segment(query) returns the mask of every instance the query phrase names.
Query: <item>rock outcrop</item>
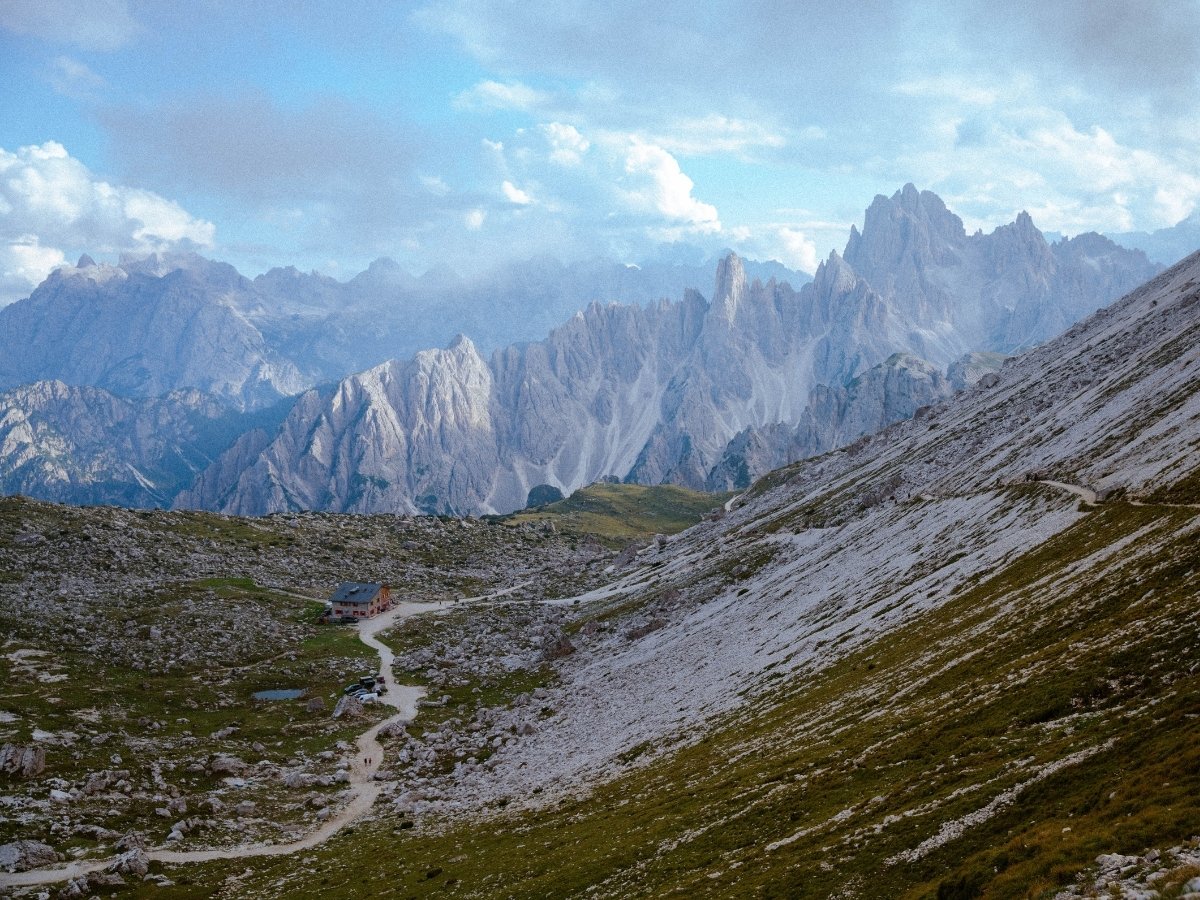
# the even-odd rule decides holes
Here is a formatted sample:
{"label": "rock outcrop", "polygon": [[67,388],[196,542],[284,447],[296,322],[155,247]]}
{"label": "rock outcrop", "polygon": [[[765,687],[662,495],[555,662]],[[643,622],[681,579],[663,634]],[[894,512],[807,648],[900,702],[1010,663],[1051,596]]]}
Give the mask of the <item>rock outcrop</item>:
{"label": "rock outcrop", "polygon": [[43,746],[24,746],[13,744],[4,744],[0,749],[0,773],[14,778],[32,778],[42,773],[46,766],[46,752]]}

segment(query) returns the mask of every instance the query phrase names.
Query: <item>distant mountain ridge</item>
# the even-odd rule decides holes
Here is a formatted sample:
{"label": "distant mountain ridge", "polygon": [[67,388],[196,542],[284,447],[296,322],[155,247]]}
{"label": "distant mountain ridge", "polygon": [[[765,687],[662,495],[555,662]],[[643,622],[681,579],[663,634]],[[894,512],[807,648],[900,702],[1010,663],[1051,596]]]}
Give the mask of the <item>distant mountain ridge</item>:
{"label": "distant mountain ridge", "polygon": [[[386,259],[347,282],[282,268],[248,280],[227,265],[187,253],[98,265],[88,258],[56,272],[28,298],[0,310],[0,328],[9,338],[0,355],[8,438],[0,447],[0,487],[58,500],[192,506],[251,513],[298,508],[499,513],[521,507],[531,486],[548,483],[567,492],[601,478],[724,489],[741,486],[774,466],[854,440],[974,382],[953,379],[947,368],[970,353],[1010,353],[1044,340],[1158,271],[1145,257],[1093,234],[1048,245],[1026,214],[990,234],[969,234],[936,195],[907,186],[890,198],[877,196],[842,256],[833,252],[807,283],[776,264],[749,264],[730,254],[717,267],[711,299],[678,285],[699,283],[700,269],[671,261],[633,267],[602,260],[566,265],[545,257],[501,268],[486,279],[466,280],[442,269],[416,279]],[[402,349],[464,321],[485,334],[484,350],[467,338],[408,355]],[[110,429],[118,446],[144,432],[148,421],[161,422],[161,440],[132,442],[120,462],[96,439]],[[561,323],[544,340],[504,342],[551,319]],[[287,419],[218,413],[270,411],[295,396]],[[995,366],[975,359],[973,380]],[[605,299],[567,317],[586,297]]]}
{"label": "distant mountain ridge", "polygon": [[[27,298],[0,309],[0,331],[10,339],[0,353],[0,390],[47,379],[98,387],[128,399],[162,396],[174,390],[197,389],[235,408],[252,409],[396,358],[406,358],[430,346],[443,345],[457,333],[471,333],[486,349],[539,338],[592,301],[644,304],[678,294],[709,276],[711,268],[668,263],[633,266],[600,259],[566,265],[548,256],[509,264],[470,280],[441,269],[416,279],[390,260],[381,259],[347,282],[290,268],[274,269],[252,280],[242,276],[231,266],[188,253],[122,259],[117,265],[98,264],[85,255],[76,266],[57,269]],[[773,263],[756,263],[755,270],[783,274],[798,285],[809,277]]]}
{"label": "distant mountain ridge", "polygon": [[[1094,234],[1048,245],[1026,214],[988,235],[970,235],[936,195],[907,185],[890,198],[876,197],[861,232],[853,228],[844,258],[833,252],[803,287],[748,279],[743,263],[732,253],[718,267],[711,301],[691,290],[678,302],[641,307],[594,304],[540,342],[503,347],[486,360],[470,340],[460,337],[444,350],[422,352],[408,362],[393,361],[345,379],[331,390],[306,393],[267,445],[252,452],[245,441],[229,451],[243,466],[224,458],[176,503],[249,515],[307,507],[347,511],[504,512],[521,507],[531,486],[547,483],[566,491],[611,475],[631,482],[726,486],[760,474],[759,465],[777,464],[792,438],[771,443],[772,452],[731,460],[729,443],[745,432],[820,419],[820,386],[836,392],[896,354],[914,354],[941,371],[971,352],[1010,353],[1038,343],[1159,271],[1145,257]],[[944,383],[930,378],[890,379],[883,372],[877,392],[859,387],[847,402],[879,407],[879,414],[843,410],[840,427],[817,428],[797,445],[818,452],[864,428],[876,428],[946,394]]]}
{"label": "distant mountain ridge", "polygon": [[1134,232],[1110,233],[1106,236],[1120,245],[1141,250],[1152,260],[1163,265],[1172,265],[1192,253],[1200,244],[1200,209],[1173,226],[1158,229],[1152,232]]}

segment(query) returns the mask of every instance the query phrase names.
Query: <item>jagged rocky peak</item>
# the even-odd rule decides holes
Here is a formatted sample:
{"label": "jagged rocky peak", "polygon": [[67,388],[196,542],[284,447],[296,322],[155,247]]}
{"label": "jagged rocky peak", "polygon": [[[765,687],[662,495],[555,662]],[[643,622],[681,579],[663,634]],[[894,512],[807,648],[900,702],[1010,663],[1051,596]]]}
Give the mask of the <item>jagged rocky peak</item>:
{"label": "jagged rocky peak", "polygon": [[814,276],[813,287],[818,297],[829,297],[848,294],[853,291],[858,280],[856,273],[836,251],[831,251],[829,257],[819,265]]}
{"label": "jagged rocky peak", "polygon": [[465,333],[459,332],[454,337],[447,346],[447,350],[456,352],[461,355],[478,355],[474,344],[471,340]]}
{"label": "jagged rocky peak", "polygon": [[733,320],[746,295],[747,289],[747,279],[743,262],[736,253],[730,252],[718,264],[711,307],[713,313],[728,321]]}
{"label": "jagged rocky peak", "polygon": [[76,269],[83,269],[97,266],[94,260],[90,255],[86,254],[81,255],[76,265]]}
{"label": "jagged rocky peak", "polygon": [[394,260],[388,257],[380,257],[371,262],[366,270],[352,278],[350,283],[364,286],[368,285],[386,287],[411,286],[415,281],[414,277]]}
{"label": "jagged rocky peak", "polygon": [[966,235],[962,220],[948,209],[940,197],[930,191],[920,191],[910,182],[890,198],[878,194],[866,212],[862,233],[853,227],[844,255],[849,264],[878,288],[882,288],[883,273],[907,267],[931,264],[944,265],[954,262],[954,248],[965,240]]}
{"label": "jagged rocky peak", "polygon": [[997,227],[987,241],[994,263],[997,259],[1002,263],[1010,263],[1016,258],[1024,259],[1027,264],[1045,264],[1053,267],[1053,254],[1041,231],[1037,228],[1028,212],[1022,210],[1012,223]]}

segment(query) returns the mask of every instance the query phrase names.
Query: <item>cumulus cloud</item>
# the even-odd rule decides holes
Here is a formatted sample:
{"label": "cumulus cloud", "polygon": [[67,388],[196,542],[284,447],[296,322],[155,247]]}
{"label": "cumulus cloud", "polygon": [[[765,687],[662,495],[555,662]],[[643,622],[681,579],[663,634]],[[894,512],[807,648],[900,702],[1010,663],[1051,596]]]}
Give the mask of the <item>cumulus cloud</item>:
{"label": "cumulus cloud", "polygon": [[72,44],[86,50],[112,51],[128,43],[139,33],[140,27],[132,15],[126,0],[5,0],[0,6],[0,28],[52,42]]}
{"label": "cumulus cloud", "polygon": [[0,306],[26,295],[55,268],[66,263],[65,254],[56,248],[42,247],[36,235],[27,234],[17,236],[0,243]]}
{"label": "cumulus cloud", "polygon": [[174,247],[210,247],[214,241],[214,224],[194,217],[176,203],[144,189],[112,184],[95,176],[60,144],[52,141],[11,151],[0,149],[0,302],[9,302],[29,292],[57,265],[76,253],[112,254],[122,252],[146,252]]}
{"label": "cumulus cloud", "polygon": [[885,163],[894,181],[902,174],[937,190],[971,227],[987,228],[1010,220],[1019,210],[1026,209],[1041,228],[1073,234],[1090,230],[1121,231],[1172,226],[1200,203],[1200,172],[1196,155],[1159,153],[1123,142],[1115,134],[1099,126],[1080,128],[1058,110],[1034,106],[997,109],[969,120],[970,140],[962,140],[963,127],[949,129],[930,147]]}
{"label": "cumulus cloud", "polygon": [[501,189],[504,196],[510,203],[518,205],[529,205],[533,203],[533,200],[528,193],[515,186],[511,181],[506,180],[502,182]]}
{"label": "cumulus cloud", "polygon": [[661,147],[632,136],[629,140],[623,167],[627,177],[626,199],[637,210],[653,209],[667,220],[668,225],[683,225],[702,233],[718,232],[721,227],[716,207],[701,201],[693,195],[694,182],[681,170],[677,159]]}
{"label": "cumulus cloud", "polygon": [[551,148],[549,159],[553,162],[565,166],[578,166],[582,161],[583,156],[589,149],[591,144],[573,125],[557,122],[538,125],[539,130],[546,138]]}
{"label": "cumulus cloud", "polygon": [[790,227],[782,226],[777,229],[781,250],[778,256],[780,261],[791,268],[811,274],[815,273],[820,260],[816,244],[806,236],[804,232]]}

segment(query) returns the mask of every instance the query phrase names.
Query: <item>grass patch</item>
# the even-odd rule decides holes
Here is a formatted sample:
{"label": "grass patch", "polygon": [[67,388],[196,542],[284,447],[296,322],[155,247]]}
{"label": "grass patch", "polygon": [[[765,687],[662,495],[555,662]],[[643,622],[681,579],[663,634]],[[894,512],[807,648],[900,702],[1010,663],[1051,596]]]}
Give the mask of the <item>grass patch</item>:
{"label": "grass patch", "polygon": [[548,505],[511,514],[502,520],[509,525],[550,522],[560,531],[570,534],[593,536],[606,546],[618,548],[634,540],[647,538],[655,534],[675,534],[700,522],[709,512],[725,503],[734,493],[709,494],[671,485],[649,485],[597,483],[577,490],[569,497]]}

